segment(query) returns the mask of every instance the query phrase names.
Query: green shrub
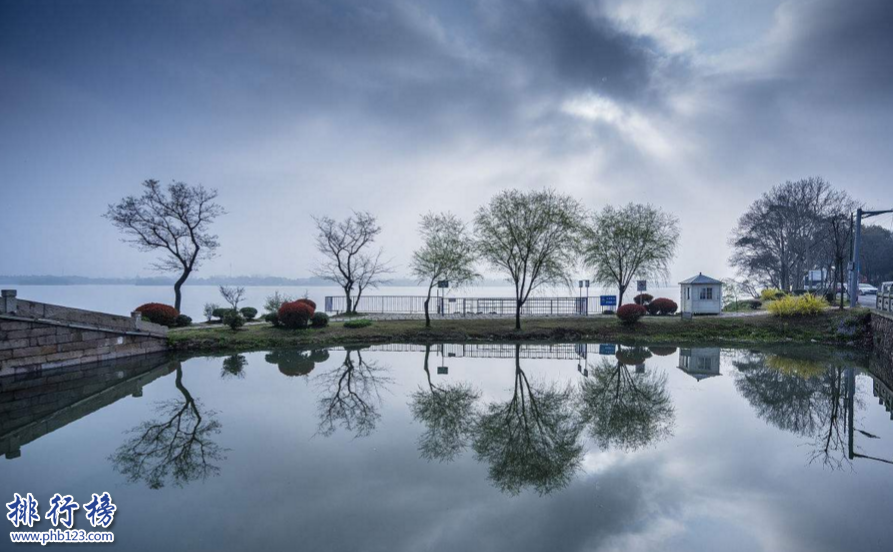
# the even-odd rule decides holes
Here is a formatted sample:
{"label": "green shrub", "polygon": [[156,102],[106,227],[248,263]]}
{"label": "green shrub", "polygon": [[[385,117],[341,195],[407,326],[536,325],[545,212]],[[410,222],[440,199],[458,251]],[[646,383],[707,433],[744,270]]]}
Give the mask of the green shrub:
{"label": "green shrub", "polygon": [[258,312],[257,309],[250,307],[244,307],[239,311],[246,320],[249,321],[253,320],[257,316]]}
{"label": "green shrub", "polygon": [[768,301],[777,300],[785,297],[786,293],[776,288],[768,288],[761,291],[760,296],[761,301]]}
{"label": "green shrub", "polygon": [[350,329],[355,329],[368,327],[373,324],[372,320],[363,318],[358,319],[350,320],[344,322],[343,327]]}
{"label": "green shrub", "polygon": [[811,294],[806,294],[798,297],[788,296],[772,301],[766,308],[772,315],[782,317],[807,316],[816,316],[828,307],[828,302],[822,298],[818,298]]}
{"label": "green shrub", "polygon": [[647,293],[642,293],[635,296],[634,299],[635,304],[645,306],[653,300],[653,296]]}
{"label": "green shrub", "polygon": [[220,308],[218,307],[212,311],[212,316],[222,322],[228,313],[233,311],[229,308]]}
{"label": "green shrub", "polygon": [[223,318],[223,323],[230,327],[234,332],[245,325],[245,319],[238,311],[231,309],[227,309],[227,311]]}
{"label": "green shrub", "polygon": [[192,323],[192,318],[186,315],[181,314],[176,317],[176,327],[189,327]]}
{"label": "green shrub", "polygon": [[315,312],[311,318],[311,326],[316,328],[320,328],[328,326],[329,322],[329,317],[326,313],[320,312]]}

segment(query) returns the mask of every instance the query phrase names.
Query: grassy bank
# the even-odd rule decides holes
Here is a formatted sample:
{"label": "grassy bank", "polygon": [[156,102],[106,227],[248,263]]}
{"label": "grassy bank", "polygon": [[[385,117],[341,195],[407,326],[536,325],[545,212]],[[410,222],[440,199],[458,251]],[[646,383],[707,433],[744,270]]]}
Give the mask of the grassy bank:
{"label": "grassy bank", "polygon": [[685,342],[746,343],[806,343],[817,342],[831,344],[858,343],[864,336],[864,326],[867,320],[867,309],[852,311],[828,310],[815,317],[797,318],[779,318],[771,316],[729,317],[698,317],[690,321],[683,321],[676,317],[647,317],[634,327],[624,326],[614,317],[528,319],[522,320],[523,330],[515,331],[512,320],[433,320],[431,329],[425,329],[423,321],[377,321],[367,327],[351,329],[336,321],[326,328],[289,331],[267,325],[247,327],[237,332],[221,327],[210,329],[172,330],[168,337],[174,350],[202,351],[221,350],[253,350],[287,346],[333,346],[349,344],[400,343],[436,343],[538,341],[543,342],[613,342],[628,343]]}

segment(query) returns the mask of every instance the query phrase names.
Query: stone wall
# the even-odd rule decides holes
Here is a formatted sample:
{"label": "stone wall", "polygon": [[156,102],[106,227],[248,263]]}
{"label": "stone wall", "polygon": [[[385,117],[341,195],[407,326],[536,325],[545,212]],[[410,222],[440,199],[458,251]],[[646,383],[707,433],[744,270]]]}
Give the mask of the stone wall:
{"label": "stone wall", "polygon": [[161,351],[167,348],[167,328],[142,320],[138,312],[128,317],[70,308],[18,299],[14,290],[3,290],[0,300],[0,376],[38,369],[56,368],[145,354]]}
{"label": "stone wall", "polygon": [[893,313],[888,313],[877,311],[873,311],[871,316],[872,334],[875,355],[893,361]]}
{"label": "stone wall", "polygon": [[154,354],[77,366],[72,366],[51,370],[37,370],[0,377],[0,453],[8,458],[18,457],[21,453],[21,447],[72,422],[128,396],[141,397],[143,386],[176,369],[177,363],[168,359],[166,354]]}

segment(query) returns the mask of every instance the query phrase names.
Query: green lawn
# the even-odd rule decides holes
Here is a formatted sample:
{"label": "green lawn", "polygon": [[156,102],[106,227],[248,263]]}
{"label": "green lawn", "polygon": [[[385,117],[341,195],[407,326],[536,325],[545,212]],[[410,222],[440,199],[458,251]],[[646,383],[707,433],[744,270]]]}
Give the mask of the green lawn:
{"label": "green lawn", "polygon": [[[383,343],[508,342],[521,340],[547,342],[669,342],[678,343],[695,342],[762,343],[815,342],[839,344],[858,340],[867,319],[867,309],[852,311],[829,310],[812,318],[779,318],[767,315],[746,317],[698,317],[686,322],[677,317],[647,317],[634,326],[623,326],[616,317],[522,319],[522,330],[516,332],[512,319],[488,320],[433,320],[431,329],[425,329],[423,321],[376,321],[370,326],[362,328],[345,328],[342,322],[333,322],[329,327],[320,329],[286,330],[267,325],[251,326],[235,332],[223,327],[171,331],[168,338],[173,348],[179,350],[253,350],[287,346],[316,346]],[[838,329],[846,318],[860,328],[855,337],[838,334]]]}

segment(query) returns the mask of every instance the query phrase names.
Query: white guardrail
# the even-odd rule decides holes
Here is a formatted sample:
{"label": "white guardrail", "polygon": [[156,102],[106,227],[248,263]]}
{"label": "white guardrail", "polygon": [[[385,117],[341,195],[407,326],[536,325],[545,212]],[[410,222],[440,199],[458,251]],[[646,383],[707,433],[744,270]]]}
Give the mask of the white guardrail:
{"label": "white guardrail", "polygon": [[876,299],[876,308],[879,310],[889,312],[893,312],[893,282],[882,282],[878,291]]}

